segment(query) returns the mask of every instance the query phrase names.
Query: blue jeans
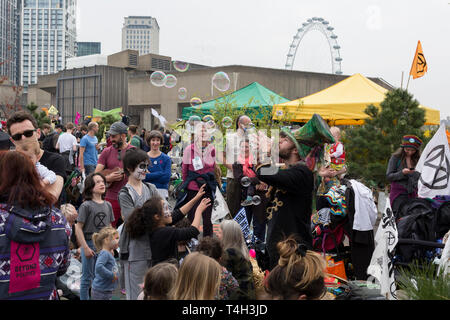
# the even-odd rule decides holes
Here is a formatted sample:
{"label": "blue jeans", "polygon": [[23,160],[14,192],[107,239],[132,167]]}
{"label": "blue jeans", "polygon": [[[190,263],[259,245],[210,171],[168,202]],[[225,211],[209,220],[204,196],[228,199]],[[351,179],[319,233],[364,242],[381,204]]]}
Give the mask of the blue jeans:
{"label": "blue jeans", "polygon": [[[94,278],[94,275],[96,256],[90,257],[91,258],[86,258],[83,247],[81,248],[81,252],[82,272],[80,284],[80,300],[90,300],[89,294],[89,290],[91,286],[92,282]],[[95,248],[92,240],[86,240],[86,242],[91,249],[95,252]]]}
{"label": "blue jeans", "polygon": [[85,172],[86,178],[91,172],[92,174],[95,170],[96,166],[94,165],[86,165],[84,166],[85,168]]}
{"label": "blue jeans", "polygon": [[91,291],[92,300],[112,300],[112,295],[113,291],[103,291],[95,290],[93,287]]}

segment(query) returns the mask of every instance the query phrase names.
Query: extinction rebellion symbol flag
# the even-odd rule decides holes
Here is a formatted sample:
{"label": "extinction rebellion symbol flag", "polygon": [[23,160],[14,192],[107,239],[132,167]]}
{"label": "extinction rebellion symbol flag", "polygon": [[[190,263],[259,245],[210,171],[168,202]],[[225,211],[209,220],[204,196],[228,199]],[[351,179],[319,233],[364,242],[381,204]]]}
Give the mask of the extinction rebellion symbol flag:
{"label": "extinction rebellion symbol flag", "polygon": [[441,125],[440,127],[423,151],[415,170],[421,173],[418,183],[418,195],[422,198],[432,198],[438,195],[450,195],[450,151],[445,130],[445,126]]}

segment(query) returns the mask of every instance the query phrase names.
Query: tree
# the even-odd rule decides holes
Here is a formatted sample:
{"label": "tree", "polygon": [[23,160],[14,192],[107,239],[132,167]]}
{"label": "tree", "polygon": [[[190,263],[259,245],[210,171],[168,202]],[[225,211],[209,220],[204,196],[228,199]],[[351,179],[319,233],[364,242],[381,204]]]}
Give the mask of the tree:
{"label": "tree", "polygon": [[399,148],[402,136],[409,134],[416,135],[426,142],[423,132],[421,129],[425,122],[425,111],[419,107],[418,101],[414,99],[412,95],[405,90],[398,88],[388,92],[379,109],[373,105],[369,105],[366,109],[365,112],[369,117],[362,126],[356,127],[351,127],[344,132],[343,141],[345,145],[349,176],[355,178],[362,178],[364,182],[372,186],[384,187],[387,182],[386,175],[387,164],[392,153]]}
{"label": "tree", "polygon": [[112,123],[116,122],[117,120],[111,115],[107,115],[103,117],[102,117],[100,121],[98,121],[99,127],[99,129],[96,135],[98,140],[98,141],[102,141],[105,135],[106,131],[108,131]]}
{"label": "tree", "polygon": [[38,113],[37,110],[39,107],[33,102],[32,102],[26,106],[26,107],[36,120],[38,124],[39,127],[41,127],[44,123],[51,124],[51,121],[45,111],[40,111],[42,112]]}

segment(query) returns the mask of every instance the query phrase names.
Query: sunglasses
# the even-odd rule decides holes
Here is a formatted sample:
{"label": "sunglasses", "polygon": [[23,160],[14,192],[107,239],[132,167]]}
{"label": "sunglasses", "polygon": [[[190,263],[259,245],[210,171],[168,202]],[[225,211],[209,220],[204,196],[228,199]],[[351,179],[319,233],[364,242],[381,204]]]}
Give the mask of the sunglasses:
{"label": "sunglasses", "polygon": [[18,133],[11,136],[12,139],[16,141],[20,141],[22,138],[22,136],[24,136],[28,138],[32,137],[36,129],[32,130],[27,130],[22,133]]}

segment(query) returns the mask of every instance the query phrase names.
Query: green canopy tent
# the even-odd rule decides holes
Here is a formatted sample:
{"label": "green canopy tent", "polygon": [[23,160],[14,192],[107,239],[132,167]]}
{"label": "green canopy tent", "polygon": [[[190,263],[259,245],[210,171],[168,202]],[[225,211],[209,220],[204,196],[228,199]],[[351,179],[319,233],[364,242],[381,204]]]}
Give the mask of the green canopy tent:
{"label": "green canopy tent", "polygon": [[289,100],[277,94],[256,82],[254,82],[242,88],[231,93],[210,101],[204,103],[196,107],[184,107],[182,114],[182,120],[188,120],[190,116],[195,115],[202,117],[205,115],[212,114],[215,109],[219,106],[232,106],[233,110],[237,110],[245,108],[248,113],[255,113],[255,116],[262,113],[271,114],[272,106],[276,104],[288,102]]}

